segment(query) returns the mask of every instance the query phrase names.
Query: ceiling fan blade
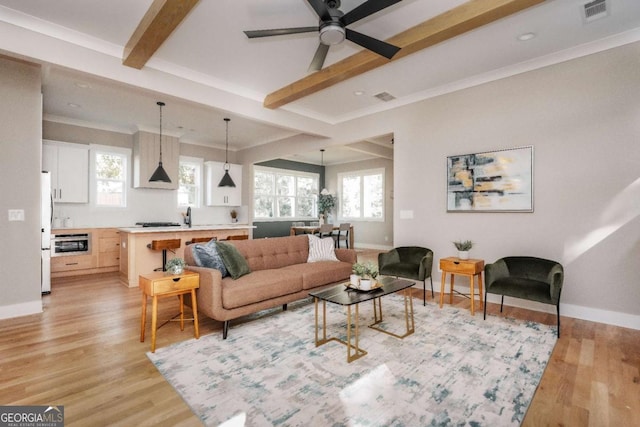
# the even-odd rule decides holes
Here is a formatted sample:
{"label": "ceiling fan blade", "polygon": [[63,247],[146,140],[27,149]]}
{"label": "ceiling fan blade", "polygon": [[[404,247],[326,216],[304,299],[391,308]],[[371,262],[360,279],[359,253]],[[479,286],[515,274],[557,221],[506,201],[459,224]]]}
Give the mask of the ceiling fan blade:
{"label": "ceiling fan blade", "polygon": [[385,42],[346,28],[345,30],[347,39],[363,47],[389,59],[391,59],[400,49],[400,48]]}
{"label": "ceiling fan blade", "polygon": [[274,36],[292,34],[315,32],[319,31],[319,29],[316,25],[315,27],[298,27],[290,28],[274,29],[258,30],[248,31],[244,31],[248,38],[254,38]]}
{"label": "ceiling fan blade", "polygon": [[318,71],[322,69],[324,62],[330,46],[320,43],[313,58],[308,70],[310,72]]}
{"label": "ceiling fan blade", "polygon": [[362,19],[367,17],[402,0],[369,0],[352,10],[346,13],[340,20],[345,26]]}
{"label": "ceiling fan blade", "polygon": [[331,20],[331,17],[327,6],[323,0],[308,0],[309,3],[313,8],[317,14],[323,21],[326,20]]}

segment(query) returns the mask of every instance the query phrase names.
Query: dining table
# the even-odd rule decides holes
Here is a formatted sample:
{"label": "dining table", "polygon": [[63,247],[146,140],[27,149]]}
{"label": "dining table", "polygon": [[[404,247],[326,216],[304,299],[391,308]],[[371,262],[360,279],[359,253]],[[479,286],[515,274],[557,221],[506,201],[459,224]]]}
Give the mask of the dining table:
{"label": "dining table", "polygon": [[[319,232],[321,226],[291,226],[290,235],[303,234],[315,234]],[[349,230],[349,248],[354,249],[354,236],[353,225],[350,225]],[[332,230],[336,231],[339,230],[339,225],[334,225]]]}

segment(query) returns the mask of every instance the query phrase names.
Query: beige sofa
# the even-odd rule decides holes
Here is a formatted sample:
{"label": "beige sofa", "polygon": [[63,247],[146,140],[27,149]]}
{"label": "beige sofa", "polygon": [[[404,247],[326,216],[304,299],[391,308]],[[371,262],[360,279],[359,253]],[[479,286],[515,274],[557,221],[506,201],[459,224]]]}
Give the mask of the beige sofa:
{"label": "beige sofa", "polygon": [[227,337],[230,320],[253,313],[282,305],[285,311],[288,303],[307,297],[310,290],[321,287],[347,281],[357,257],[354,249],[335,249],[335,254],[339,261],[323,261],[308,263],[309,241],[306,235],[226,242],[235,246],[248,262],[251,272],[235,280],[230,277],[222,278],[220,271],[211,268],[197,267],[192,252],[193,245],[185,248],[185,260],[190,270],[200,273],[200,286],[197,292],[198,311],[215,320],[223,322],[223,339]]}

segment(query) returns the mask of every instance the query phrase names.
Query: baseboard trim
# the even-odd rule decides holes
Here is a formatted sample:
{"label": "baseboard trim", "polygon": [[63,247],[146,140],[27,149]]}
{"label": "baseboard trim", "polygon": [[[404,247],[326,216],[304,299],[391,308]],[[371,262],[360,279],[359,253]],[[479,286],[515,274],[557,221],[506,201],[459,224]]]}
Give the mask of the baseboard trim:
{"label": "baseboard trim", "polygon": [[43,301],[39,300],[23,303],[4,306],[0,306],[0,319],[5,319],[19,317],[33,314],[42,313],[42,302]]}
{"label": "baseboard trim", "polygon": [[[640,316],[631,314],[612,311],[570,304],[560,303],[560,310],[561,316],[568,317],[638,330],[640,330]],[[504,300],[504,305],[506,306],[529,309],[529,310],[555,314],[556,310],[555,306],[506,296]],[[500,304],[501,296],[493,294],[487,294],[488,301],[492,303]],[[455,288],[463,293],[469,293],[469,287],[456,284]],[[439,292],[440,288],[440,283],[434,283],[434,290]],[[448,294],[449,287],[447,283],[444,291]],[[422,288],[422,283],[418,283],[414,286]]]}

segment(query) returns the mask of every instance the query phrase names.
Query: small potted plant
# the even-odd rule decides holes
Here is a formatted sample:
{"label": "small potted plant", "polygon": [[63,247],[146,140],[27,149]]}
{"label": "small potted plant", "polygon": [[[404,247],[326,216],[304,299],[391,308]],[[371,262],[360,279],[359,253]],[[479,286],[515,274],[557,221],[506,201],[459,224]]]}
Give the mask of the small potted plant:
{"label": "small potted plant", "polygon": [[473,247],[473,243],[471,240],[467,240],[461,241],[463,240],[459,241],[454,241],[453,243],[456,248],[458,251],[458,258],[465,260],[469,259],[469,253],[470,249]]}
{"label": "small potted plant", "polygon": [[182,274],[186,265],[186,262],[181,258],[173,258],[169,260],[168,260],[165,266],[166,271],[176,275],[181,274]]}
{"label": "small potted plant", "polygon": [[378,269],[376,265],[371,262],[365,263],[357,263],[352,266],[353,275],[351,275],[350,280],[351,286],[361,290],[370,290],[374,287],[376,283],[376,279],[378,275]]}
{"label": "small potted plant", "polygon": [[230,211],[230,215],[233,223],[236,223],[238,221],[237,217],[238,213],[235,209],[233,209]]}

